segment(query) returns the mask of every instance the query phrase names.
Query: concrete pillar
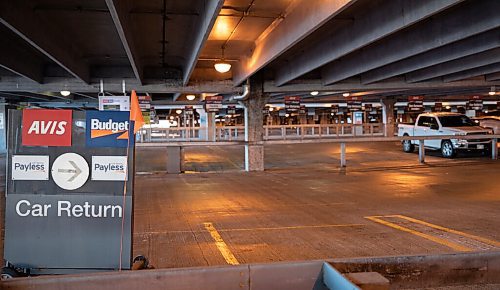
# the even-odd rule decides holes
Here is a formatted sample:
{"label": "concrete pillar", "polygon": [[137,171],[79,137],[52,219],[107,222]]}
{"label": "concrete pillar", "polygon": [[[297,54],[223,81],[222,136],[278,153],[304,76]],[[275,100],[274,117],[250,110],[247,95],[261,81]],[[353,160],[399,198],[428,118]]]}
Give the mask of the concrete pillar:
{"label": "concrete pillar", "polygon": [[205,128],[202,130],[200,130],[199,136],[201,141],[202,140],[211,141],[215,141],[215,113],[208,113],[203,109],[199,109],[198,112],[200,116],[200,127]]}
{"label": "concrete pillar", "polygon": [[269,95],[263,93],[263,81],[260,76],[257,75],[250,80],[250,92],[248,98],[243,102],[245,109],[245,140],[247,143],[245,146],[245,171],[264,171],[264,147],[262,143],[264,131],[263,126],[263,117],[262,110],[269,99]]}
{"label": "concrete pillar", "polygon": [[396,100],[393,98],[383,98],[385,99],[381,99],[383,119],[385,136],[388,137],[393,137],[395,132],[395,126],[394,111]]}

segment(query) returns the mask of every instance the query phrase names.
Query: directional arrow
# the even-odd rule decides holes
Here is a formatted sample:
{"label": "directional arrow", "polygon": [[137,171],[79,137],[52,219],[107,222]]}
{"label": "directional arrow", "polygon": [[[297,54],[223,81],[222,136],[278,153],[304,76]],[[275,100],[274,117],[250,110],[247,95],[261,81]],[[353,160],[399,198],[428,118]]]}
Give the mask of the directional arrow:
{"label": "directional arrow", "polygon": [[58,169],[58,172],[61,173],[74,173],[74,175],[69,178],[68,181],[68,182],[72,182],[75,178],[79,176],[82,171],[76,164],[74,161],[71,160],[67,161],[71,164],[74,169]]}

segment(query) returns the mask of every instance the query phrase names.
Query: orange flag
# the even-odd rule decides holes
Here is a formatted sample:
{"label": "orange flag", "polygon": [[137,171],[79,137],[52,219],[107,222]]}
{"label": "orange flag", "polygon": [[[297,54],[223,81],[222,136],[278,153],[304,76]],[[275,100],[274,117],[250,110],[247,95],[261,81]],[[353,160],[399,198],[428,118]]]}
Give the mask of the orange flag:
{"label": "orange flag", "polygon": [[137,95],[135,90],[132,90],[131,96],[130,113],[130,120],[135,122],[134,123],[134,134],[136,134],[144,124],[144,121],[142,113],[139,104]]}

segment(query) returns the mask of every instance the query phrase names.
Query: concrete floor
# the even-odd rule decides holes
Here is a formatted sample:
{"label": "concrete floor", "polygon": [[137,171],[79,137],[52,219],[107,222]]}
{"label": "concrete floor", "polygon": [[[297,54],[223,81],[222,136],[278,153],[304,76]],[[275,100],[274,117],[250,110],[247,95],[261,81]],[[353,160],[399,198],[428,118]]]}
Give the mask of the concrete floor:
{"label": "concrete floor", "polygon": [[137,150],[137,170],[135,198],[134,254],[145,254],[157,268],[180,267],[370,256],[401,255],[486,250],[500,250],[500,181],[496,179],[500,168],[500,163],[478,154],[464,154],[453,160],[444,159],[435,153],[428,156],[426,165],[419,165],[417,154],[404,154],[399,144],[391,143],[348,146],[348,166],[346,170],[338,169],[339,145],[328,144],[272,146],[266,148],[266,172],[246,173],[238,171],[243,167],[243,149],[239,147],[189,148],[186,152],[186,170],[216,172],[174,175],[162,173],[166,159],[164,153],[148,149]]}

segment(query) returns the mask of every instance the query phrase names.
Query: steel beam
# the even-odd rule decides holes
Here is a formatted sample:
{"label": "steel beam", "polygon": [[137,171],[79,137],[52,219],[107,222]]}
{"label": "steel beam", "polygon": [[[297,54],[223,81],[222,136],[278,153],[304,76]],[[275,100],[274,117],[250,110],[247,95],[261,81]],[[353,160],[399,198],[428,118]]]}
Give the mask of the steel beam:
{"label": "steel beam", "polygon": [[[135,78],[133,79],[104,79],[104,91],[111,92],[122,93],[122,81],[125,81],[126,91],[130,91],[134,89],[139,92],[158,93],[191,93],[195,94],[208,93],[220,93],[237,94],[242,92],[242,88],[238,87],[234,87],[232,81],[228,80],[224,81],[210,81],[195,83],[183,86],[181,80],[161,81],[149,83],[141,86]],[[100,79],[91,79],[91,83],[88,84],[78,80],[63,78],[45,78],[43,84],[38,84],[19,77],[3,77],[0,81],[0,90],[16,92],[22,91],[39,92],[59,92],[63,87],[73,92],[86,93],[94,93],[99,92]]]}
{"label": "steel beam", "polygon": [[430,51],[425,53],[420,54],[402,60],[367,72],[361,75],[362,83],[367,84],[372,83],[421,69],[445,62],[450,61],[500,47],[500,31],[496,29],[474,36],[465,39]]}
{"label": "steel beam", "polygon": [[41,84],[43,80],[43,64],[41,60],[28,52],[19,47],[14,47],[13,44],[6,40],[4,44],[0,46],[0,66],[16,74],[36,82]]}
{"label": "steel beam", "polygon": [[429,67],[406,74],[406,81],[412,83],[431,79],[443,76],[473,69],[494,63],[500,62],[500,49],[494,49],[488,51],[470,56]]}
{"label": "steel beam", "polygon": [[132,68],[135,76],[140,84],[143,84],[144,78],[144,69],[142,64],[135,44],[130,22],[129,17],[128,1],[118,0],[105,0],[115,26]]}
{"label": "steel beam", "polygon": [[499,72],[491,73],[486,75],[485,77],[486,81],[500,81],[500,70]]}
{"label": "steel beam", "polygon": [[239,85],[255,73],[275,59],[303,39],[348,7],[353,4],[357,0],[341,0],[323,1],[295,0],[287,9],[282,18],[278,19],[265,31],[261,35],[255,42],[255,47],[249,55],[242,56],[239,63],[234,66],[233,73],[233,80],[235,85]]}
{"label": "steel beam", "polygon": [[451,82],[465,79],[480,76],[486,75],[488,74],[500,72],[500,62],[496,62],[496,63],[491,64],[471,69],[452,74],[444,76],[443,79],[444,82]]}
{"label": "steel beam", "polygon": [[332,31],[332,34],[323,37],[320,41],[310,44],[305,51],[277,70],[276,77],[276,84],[280,86],[286,83],[333,61],[352,52],[390,35],[461,2],[463,0],[436,0],[418,1],[394,0],[392,1],[382,1],[380,6],[361,16],[337,31]]}
{"label": "steel beam", "polygon": [[192,45],[189,55],[183,69],[183,85],[187,85],[189,81],[197,62],[200,53],[203,48],[206,41],[214,25],[215,21],[217,17],[220,12],[224,2],[223,0],[210,0],[208,1],[204,1],[199,3],[204,3],[204,8],[200,16],[200,20],[198,24],[196,29],[197,33],[194,37],[193,41],[191,41]]}
{"label": "steel beam", "polygon": [[58,32],[56,28],[51,27],[50,23],[42,21],[26,3],[26,1],[0,1],[0,22],[42,53],[51,59],[70,73],[75,77],[80,80],[87,83],[90,77],[89,68],[87,64],[79,57],[77,52],[73,51],[68,44],[72,43],[70,37]]}
{"label": "steel beam", "polygon": [[419,90],[423,89],[428,90],[434,89],[438,90],[443,89],[457,88],[480,87],[488,88],[493,85],[500,85],[500,81],[489,82],[482,80],[474,79],[447,83],[440,81],[430,81],[415,83],[407,83],[403,81],[380,82],[372,84],[365,85],[358,82],[342,82],[331,85],[323,85],[320,80],[295,81],[292,83],[282,86],[278,86],[272,81],[266,81],[264,85],[264,92],[269,93],[291,93],[317,91],[321,92],[336,91],[376,90],[395,90],[399,89],[404,90],[408,90],[408,94],[411,94],[411,90]]}
{"label": "steel beam", "polygon": [[322,77],[325,84],[331,84],[382,66],[453,43],[472,36],[500,27],[500,18],[497,14],[499,4],[497,0],[468,1],[458,7],[446,11],[432,19],[415,25],[402,33],[378,42],[368,49],[347,55],[338,62],[334,62],[322,68]]}

